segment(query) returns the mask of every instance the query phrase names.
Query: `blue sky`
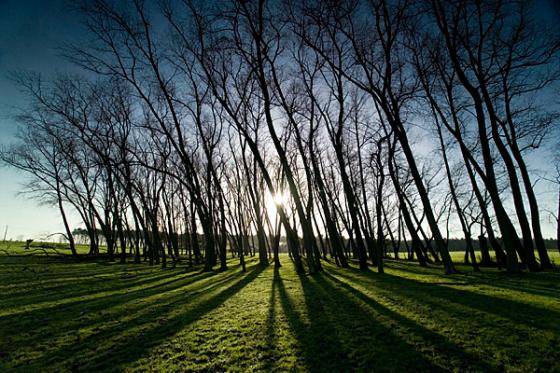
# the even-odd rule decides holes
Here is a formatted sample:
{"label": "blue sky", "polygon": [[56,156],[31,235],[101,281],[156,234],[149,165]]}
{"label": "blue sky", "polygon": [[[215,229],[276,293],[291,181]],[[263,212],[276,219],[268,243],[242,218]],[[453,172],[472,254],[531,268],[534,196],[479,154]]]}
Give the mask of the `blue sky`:
{"label": "blue sky", "polygon": [[[84,37],[84,32],[73,14],[69,12],[66,0],[0,0],[0,145],[11,142],[16,132],[16,126],[12,118],[16,107],[23,107],[25,98],[7,77],[8,72],[18,69],[31,70],[47,75],[60,71],[65,71],[71,68],[63,59],[57,56],[56,48],[60,42]],[[57,209],[39,205],[35,202],[17,194],[26,180],[24,175],[12,169],[0,167],[0,240],[3,236],[5,227],[8,226],[8,238],[39,238],[50,233],[61,232],[63,229]],[[557,187],[541,180],[537,188],[543,212],[543,226],[545,237],[555,236],[555,225],[550,223],[546,210],[556,210]],[[560,12],[551,11],[554,6],[560,7],[557,0],[537,0],[543,20],[559,24]],[[545,159],[552,160],[552,154],[544,150],[530,157],[529,163],[543,174],[551,168],[552,162],[541,162]],[[72,221],[79,222],[74,215]]]}
{"label": "blue sky", "polygon": [[[38,71],[47,75],[59,71],[65,70],[68,66],[61,58],[57,57],[56,46],[60,41],[79,36],[81,32],[78,23],[67,9],[66,3],[62,0],[35,1],[23,0],[0,0],[0,143],[4,144],[10,142],[16,132],[16,126],[11,118],[17,108],[25,104],[25,98],[7,77],[8,72],[18,69]],[[61,232],[63,227],[56,209],[38,205],[37,201],[31,201],[22,196],[17,195],[25,178],[21,173],[1,166],[0,171],[0,240],[4,234],[5,226],[8,226],[8,238],[29,237],[38,238],[49,233]]]}

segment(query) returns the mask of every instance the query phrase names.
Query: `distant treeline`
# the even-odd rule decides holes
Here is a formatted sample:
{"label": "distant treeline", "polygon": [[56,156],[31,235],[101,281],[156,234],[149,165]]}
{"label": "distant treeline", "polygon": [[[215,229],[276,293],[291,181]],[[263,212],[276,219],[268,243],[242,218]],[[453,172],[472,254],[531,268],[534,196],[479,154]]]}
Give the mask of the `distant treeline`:
{"label": "distant treeline", "polygon": [[[450,251],[465,251],[466,245],[465,239],[459,238],[453,238],[448,240],[448,246]],[[544,244],[548,251],[552,251],[557,250],[557,244],[558,240],[554,239],[544,239]],[[476,248],[479,248],[480,246],[478,239],[472,240]],[[501,238],[497,238],[499,242],[502,242]]]}
{"label": "distant treeline", "polygon": [[[449,251],[454,252],[465,252],[467,249],[467,244],[465,238],[451,238],[446,241]],[[407,246],[410,247],[413,242],[409,240],[398,243],[385,240],[385,254],[389,251],[393,251],[395,246],[399,247],[399,252],[407,253]],[[82,228],[77,228],[72,232],[78,244],[89,245],[89,234],[87,230]],[[247,244],[247,249],[246,254],[253,255],[257,252],[256,247],[258,244],[258,235],[249,235],[245,237]],[[177,234],[178,247],[181,252],[188,253],[187,247],[192,238],[184,234]],[[548,251],[553,251],[558,249],[558,240],[554,239],[544,239],[545,245]],[[127,231],[126,236],[130,240],[129,245],[131,248],[134,243],[134,237],[138,237],[142,237],[142,232],[131,231]],[[282,235],[279,239],[279,252],[287,253],[288,249],[286,245],[286,237]],[[99,238],[99,245],[104,246],[107,242],[101,230],[97,230],[97,235]],[[200,246],[204,246],[204,235],[198,234],[198,242]],[[477,238],[472,241],[476,249],[480,249],[480,243]],[[352,244],[346,237],[343,241],[346,247]],[[273,237],[266,236],[267,240],[273,240]],[[140,245],[144,245],[141,238],[139,240]],[[426,241],[422,240],[423,246],[426,246]],[[317,237],[318,244],[321,245],[319,237]],[[497,240],[502,243],[501,237]],[[159,233],[164,235],[164,232]]]}

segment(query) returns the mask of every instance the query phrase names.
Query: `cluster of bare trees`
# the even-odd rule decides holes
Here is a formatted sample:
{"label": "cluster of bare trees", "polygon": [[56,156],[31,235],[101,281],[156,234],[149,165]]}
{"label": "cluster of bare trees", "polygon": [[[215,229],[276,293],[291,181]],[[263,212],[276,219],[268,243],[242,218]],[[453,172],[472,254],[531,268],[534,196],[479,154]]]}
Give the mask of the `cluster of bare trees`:
{"label": "cluster of bare trees", "polygon": [[59,206],[71,248],[75,251],[66,211],[70,207],[78,213],[88,234],[92,254],[99,252],[100,231],[110,257],[132,255],[165,265],[186,255],[191,262],[226,268],[228,249],[244,263],[244,256],[255,251],[262,263],[278,260],[282,236],[298,271],[321,271],[321,259],[330,257],[343,267],[355,259],[362,270],[371,265],[383,272],[383,258],[391,251],[397,258],[402,247],[422,265],[441,261],[447,273],[456,272],[446,243],[455,225],[466,240],[466,260],[474,266],[495,264],[489,249],[495,251],[495,261],[509,270],[551,268],[541,229],[538,202],[525,154],[541,145],[557,117],[547,98],[558,77],[560,38],[538,28],[527,1],[507,0],[488,1],[470,0],[241,1],[117,2],[88,1],[78,9],[91,38],[82,44],[64,48],[67,58],[86,71],[84,76],[60,76],[46,82],[34,74],[19,74],[15,77],[29,95],[30,107],[18,118],[23,125],[20,142],[2,153],[4,161],[34,175],[31,190]]}

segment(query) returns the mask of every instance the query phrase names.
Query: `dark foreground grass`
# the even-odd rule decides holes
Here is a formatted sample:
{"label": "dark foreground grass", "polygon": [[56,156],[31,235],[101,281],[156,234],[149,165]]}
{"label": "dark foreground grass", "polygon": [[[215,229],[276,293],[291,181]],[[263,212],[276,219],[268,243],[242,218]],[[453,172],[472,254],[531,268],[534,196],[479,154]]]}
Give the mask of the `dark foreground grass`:
{"label": "dark foreground grass", "polygon": [[440,268],[423,268],[406,262],[387,262],[386,275],[339,268],[326,263],[324,273],[313,276],[297,276],[287,256],[282,258],[283,268],[261,267],[251,261],[246,274],[232,261],[228,272],[204,273],[182,267],[166,270],[141,264],[108,264],[101,261],[75,262],[42,256],[14,257],[0,256],[0,371],[134,370],[221,371],[350,371],[560,371],[560,273],[554,272],[510,276],[490,270],[475,275],[465,266],[461,275],[443,276]]}

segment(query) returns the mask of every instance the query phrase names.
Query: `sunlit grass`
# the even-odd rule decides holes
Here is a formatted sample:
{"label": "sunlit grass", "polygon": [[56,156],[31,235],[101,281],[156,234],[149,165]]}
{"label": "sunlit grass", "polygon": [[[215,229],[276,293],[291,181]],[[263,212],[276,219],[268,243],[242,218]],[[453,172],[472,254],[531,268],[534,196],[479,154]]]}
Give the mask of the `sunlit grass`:
{"label": "sunlit grass", "polygon": [[[71,254],[69,246],[67,243],[32,241],[29,246],[29,248],[26,248],[26,243],[18,241],[0,241],[0,255],[4,254],[13,255],[39,255],[39,254],[48,256],[50,255]],[[76,244],[76,250],[78,254],[85,254],[89,253],[89,245],[80,244]]]}
{"label": "sunlit grass", "polygon": [[42,256],[0,256],[0,370],[107,370],[250,371],[290,370],[313,371],[384,370],[403,371],[534,371],[560,370],[560,273],[556,271],[511,276],[490,268],[474,274],[468,266],[460,266],[461,275],[444,276],[440,267],[423,268],[413,263],[388,261],[384,275],[352,269],[340,269],[329,263],[324,263],[325,273],[312,276],[298,276],[286,255],[282,257],[283,268],[259,267],[256,260],[249,260],[247,273],[242,273],[233,259],[227,272],[200,273],[199,269],[176,268],[164,270],[144,264],[111,264],[97,260],[75,262]]}

